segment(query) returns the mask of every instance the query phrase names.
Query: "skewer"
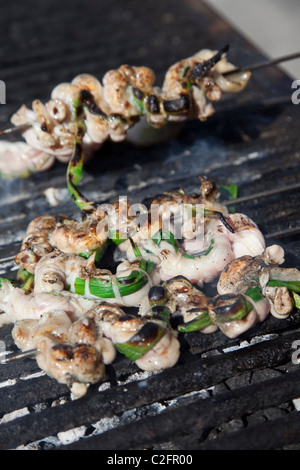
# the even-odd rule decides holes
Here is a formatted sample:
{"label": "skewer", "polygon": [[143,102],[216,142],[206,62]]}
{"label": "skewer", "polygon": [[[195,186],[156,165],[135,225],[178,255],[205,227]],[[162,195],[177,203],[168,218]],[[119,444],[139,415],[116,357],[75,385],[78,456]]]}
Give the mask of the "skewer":
{"label": "skewer", "polygon": [[[293,184],[287,185],[283,187],[264,191],[230,200],[223,201],[222,204],[227,206],[234,205],[246,202],[257,199],[259,199],[275,195],[294,190],[300,188],[300,182],[298,182]],[[288,229],[272,233],[265,236],[269,238],[272,237],[277,237],[281,235],[286,235],[293,232],[297,233],[300,229],[300,227],[296,227],[292,229]],[[0,258],[0,264],[7,262],[14,261],[16,254],[5,258]]]}
{"label": "skewer", "polygon": [[291,236],[295,234],[300,233],[300,227],[294,227],[292,228],[288,228],[281,230],[264,235],[266,239],[271,238],[279,238],[287,235],[291,235]]}
{"label": "skewer", "polygon": [[[293,60],[300,57],[300,51],[295,53],[289,54],[281,57],[250,65],[243,67],[237,67],[232,70],[223,73],[224,76],[228,76],[235,73],[240,72],[251,72],[258,69],[278,64],[287,61]],[[213,58],[203,62],[199,63],[195,68],[194,72],[195,76],[203,76],[208,69],[208,65],[211,65],[211,60],[217,62],[224,53],[228,52],[229,45],[227,45],[219,51]],[[0,131],[0,136],[9,134],[14,132],[21,131],[32,126],[30,123],[28,123],[5,129]]]}
{"label": "skewer", "polygon": [[0,263],[3,263],[13,261],[15,259],[15,255],[12,255],[12,256],[0,259]]}
{"label": "skewer", "polygon": [[18,126],[14,127],[13,127],[0,131],[0,135],[6,135],[14,132],[21,131],[27,128],[31,127],[31,124],[25,124],[21,125]]}
{"label": "skewer", "polygon": [[300,182],[297,182],[297,183],[289,185],[279,188],[263,191],[258,193],[252,194],[234,199],[221,202],[225,205],[233,205],[249,201],[266,197],[282,193],[283,192],[291,191],[300,188]]}
{"label": "skewer", "polygon": [[283,62],[292,60],[300,57],[300,52],[296,52],[288,55],[282,56],[278,58],[272,59],[262,62],[255,64],[249,65],[242,68],[236,68],[230,71],[223,73],[224,77],[238,72],[249,72],[269,66],[275,65]]}
{"label": "skewer", "polygon": [[29,349],[31,350],[23,351],[19,351],[8,356],[1,360],[0,359],[0,364],[5,364],[5,363],[20,359],[23,359],[28,357],[32,357],[38,354],[40,350],[36,349]]}

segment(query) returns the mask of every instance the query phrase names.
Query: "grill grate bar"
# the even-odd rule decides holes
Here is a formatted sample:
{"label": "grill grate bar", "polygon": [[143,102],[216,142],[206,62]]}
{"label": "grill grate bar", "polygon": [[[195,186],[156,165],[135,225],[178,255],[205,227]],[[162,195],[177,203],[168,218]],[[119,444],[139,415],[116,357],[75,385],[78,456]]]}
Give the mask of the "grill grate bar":
{"label": "grill grate bar", "polygon": [[288,192],[293,191],[300,188],[300,182],[297,183],[288,185],[282,187],[270,189],[262,192],[251,194],[231,200],[224,201],[225,206],[226,205],[234,205],[258,199],[260,199],[279,194]]}
{"label": "grill grate bar", "polygon": [[299,233],[300,231],[300,227],[292,227],[294,228],[289,228],[280,230],[276,232],[266,234],[265,237],[266,239],[271,238],[279,238],[287,236],[291,236]]}
{"label": "grill grate bar", "polygon": [[[42,410],[38,413],[27,415],[11,422],[3,424],[0,428],[0,449],[13,448],[23,443],[33,442],[48,435],[95,422],[104,417],[111,417],[121,412],[188,393],[194,391],[208,388],[230,377],[261,368],[278,366],[286,363],[290,360],[293,342],[299,338],[298,333],[290,333],[273,340],[267,341],[222,355],[202,358],[198,356],[189,356],[188,362],[179,365],[143,380],[127,383],[123,385],[114,386],[95,395],[88,395],[79,400],[66,403],[62,406],[51,409]],[[14,397],[14,407],[21,409],[28,405],[28,399],[31,404],[41,403],[40,388],[30,387],[30,380],[25,391],[24,385],[13,386],[9,388]],[[7,411],[5,407],[11,407],[11,395],[3,388],[1,395],[1,403],[3,411]],[[47,376],[40,379],[45,384],[43,391],[47,388]],[[55,395],[58,391],[51,384],[51,392]]]}
{"label": "grill grate bar", "polygon": [[[189,449],[194,447],[198,448],[203,436],[209,429],[219,426],[228,421],[254,412],[258,410],[280,405],[281,403],[289,401],[299,396],[300,392],[300,370],[280,377],[267,380],[263,382],[236,389],[219,395],[210,399],[201,398],[188,405],[178,405],[161,412],[159,415],[140,420],[123,426],[118,429],[114,429],[79,443],[73,443],[65,448],[75,450],[79,446],[82,450],[93,449],[130,449],[139,448],[152,442],[153,446],[163,442],[174,441],[179,443],[177,449]],[[262,448],[261,435],[256,434],[256,448]],[[229,448],[235,448],[235,438],[229,438]],[[272,443],[275,448],[280,441],[274,439],[272,434]],[[179,439],[185,435],[184,448]],[[217,444],[218,448],[226,449],[226,446]],[[210,448],[210,441],[203,446]],[[244,437],[243,445],[247,442]],[[247,434],[249,430],[241,432]],[[215,448],[213,443],[211,448]]]}
{"label": "grill grate bar", "polygon": [[272,450],[283,449],[287,446],[293,444],[298,444],[300,440],[300,417],[299,413],[295,412],[281,418],[271,420],[262,424],[253,426],[241,431],[232,433],[216,440],[207,441],[206,443],[194,446],[199,450],[235,450],[239,449],[248,450]]}

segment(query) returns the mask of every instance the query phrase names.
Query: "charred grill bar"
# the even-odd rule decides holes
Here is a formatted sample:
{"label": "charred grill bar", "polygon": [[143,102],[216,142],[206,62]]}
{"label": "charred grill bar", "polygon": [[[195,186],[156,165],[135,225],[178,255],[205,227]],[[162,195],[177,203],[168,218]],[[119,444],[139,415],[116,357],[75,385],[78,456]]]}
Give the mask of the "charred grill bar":
{"label": "charred grill bar", "polygon": [[[108,376],[104,383],[91,386],[86,396],[78,400],[72,400],[68,389],[42,373],[31,358],[0,365],[0,448],[71,449],[263,449],[300,448],[298,401],[300,394],[299,367],[296,362],[300,322],[299,311],[292,316],[285,320],[270,318],[233,341],[218,332],[208,335],[190,333],[181,337],[181,356],[177,366],[159,373],[145,373],[122,357],[107,368]],[[125,194],[135,203],[180,185],[190,192],[199,190],[199,174],[207,174],[219,184],[238,184],[239,199],[227,202],[254,219],[265,235],[269,244],[274,241],[285,247],[287,266],[298,266],[300,257],[299,234],[300,229],[299,202],[300,191],[299,110],[291,102],[291,80],[276,67],[256,71],[245,91],[238,96],[230,96],[218,104],[216,115],[204,123],[189,122],[183,131],[173,139],[147,148],[137,148],[128,143],[115,144],[107,142],[87,166],[82,186],[84,193],[101,202]],[[136,0],[125,2],[93,1],[83,2],[32,2],[7,5],[1,16],[2,78],[7,86],[7,105],[1,107],[1,128],[6,127],[10,116],[23,102],[29,105],[34,98],[46,99],[53,86],[84,71],[100,77],[109,69],[125,63],[151,66],[160,81],[169,65],[203,47],[219,49],[229,42],[231,62],[242,66],[263,61],[262,55],[203,3],[195,0],[159,2],[144,1],[142,12]],[[65,188],[65,165],[57,163],[48,173],[33,176],[27,180],[0,180],[1,197],[0,244],[1,276],[14,278],[12,256],[17,252],[29,221],[41,213],[77,215]],[[16,350],[10,335],[11,325],[0,328],[0,337],[7,352]],[[29,14],[34,7],[36,22]]]}

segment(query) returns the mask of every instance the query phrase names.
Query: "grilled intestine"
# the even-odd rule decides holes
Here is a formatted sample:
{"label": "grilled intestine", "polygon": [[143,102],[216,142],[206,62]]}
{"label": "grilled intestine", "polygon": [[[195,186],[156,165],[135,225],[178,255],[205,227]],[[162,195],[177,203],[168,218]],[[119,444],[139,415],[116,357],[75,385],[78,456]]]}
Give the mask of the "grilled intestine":
{"label": "grilled intestine", "polygon": [[93,300],[97,299],[106,300],[124,306],[139,306],[152,283],[151,277],[139,262],[127,263],[120,263],[115,274],[108,270],[100,269],[96,267],[93,259],[87,259],[71,254],[63,253],[57,250],[45,256],[36,264],[35,272],[34,293],[51,292],[56,292],[60,293],[66,290],[75,293],[81,293],[84,298]]}
{"label": "grilled intestine", "polygon": [[71,320],[77,319],[81,316],[94,305],[93,301],[82,296],[65,291],[59,293],[55,292],[26,293],[22,288],[15,286],[9,281],[2,280],[0,292],[0,309],[2,313],[0,316],[1,325],[6,324],[25,319],[39,319],[41,315],[47,314],[54,310],[61,310],[68,314]]}
{"label": "grilled intestine", "polygon": [[16,256],[15,261],[17,265],[34,274],[36,265],[41,258],[55,249],[59,250],[65,253],[70,253],[87,257],[93,254],[100,256],[107,240],[108,236],[96,229],[102,219],[99,215],[85,220],[78,221],[61,214],[54,216],[46,214],[37,217],[31,221],[27,228],[20,251]]}
{"label": "grilled intestine", "polygon": [[154,371],[172,367],[177,361],[179,357],[180,347],[176,332],[163,322],[152,318],[138,317],[126,314],[118,306],[102,303],[85,312],[78,320],[72,322],[66,311],[58,310],[41,314],[39,319],[26,319],[17,321],[12,331],[12,335],[17,346],[24,351],[35,348],[38,366],[59,382],[68,385],[76,397],[80,397],[85,393],[89,385],[98,382],[106,377],[105,366],[113,362],[119,350],[137,364],[140,369],[147,371]]}
{"label": "grilled intestine", "polygon": [[24,351],[35,348],[38,365],[46,372],[60,383],[68,385],[77,397],[83,396],[89,385],[98,382],[106,377],[106,365],[112,363],[116,356],[116,351],[111,341],[104,337],[101,330],[89,316],[85,315],[73,323],[64,310],[55,310],[42,314],[39,319],[27,319],[18,321],[11,332],[17,346]]}
{"label": "grilled intestine", "polygon": [[281,318],[287,318],[293,311],[295,307],[295,293],[299,292],[300,280],[300,271],[296,268],[285,268],[280,266],[284,261],[284,250],[276,244],[266,248],[262,255],[253,257],[249,256],[243,256],[231,262],[222,273],[217,284],[217,289],[220,294],[227,294],[250,293],[255,290],[262,297],[262,301],[267,302],[268,313],[270,312],[274,317]]}
{"label": "grilled intestine", "polygon": [[[69,386],[75,396],[82,396],[90,385],[106,378],[106,365],[112,363],[118,354],[123,354],[140,369],[151,372],[175,366],[180,356],[180,335],[196,332],[210,334],[220,331],[229,338],[234,339],[265,319],[269,313],[279,318],[287,318],[299,304],[300,274],[297,268],[284,268],[284,250],[278,245],[267,246],[262,233],[252,219],[241,213],[230,213],[220,199],[220,192],[214,182],[202,176],[199,194],[188,194],[181,188],[163,193],[144,202],[138,215],[129,213],[129,201],[120,199],[111,204],[112,212],[100,210],[78,193],[78,206],[83,205],[82,220],[76,220],[63,215],[46,215],[35,218],[28,226],[20,251],[14,260],[19,268],[16,282],[1,278],[0,303],[2,323],[14,323],[13,337],[17,346],[24,351],[34,349],[39,366],[53,378]],[[114,271],[102,268],[102,256],[109,243],[122,258]],[[216,283],[216,294],[209,297],[206,293],[207,284]],[[177,221],[181,222],[181,236],[176,237]],[[154,218],[150,216],[153,204],[158,210]],[[135,308],[134,312],[128,313],[127,308]]]}
{"label": "grilled intestine", "polygon": [[213,297],[209,297],[204,293],[193,285],[188,279],[183,276],[177,276],[167,281],[157,288],[152,288],[149,293],[149,302],[154,311],[160,310],[160,314],[166,315],[168,314],[172,317],[179,317],[178,326],[178,330],[183,333],[186,333],[198,331],[205,334],[213,333],[219,329],[229,338],[235,338],[266,318],[269,312],[269,301],[261,296],[255,298],[249,293],[244,293],[224,295],[217,295]]}
{"label": "grilled intestine", "polygon": [[[219,218],[219,214],[209,210],[207,215],[200,225],[199,231],[194,230],[190,237],[181,239],[180,244],[174,237],[172,230],[161,231],[161,237],[143,238],[136,243],[142,256],[146,259],[155,263],[157,274],[162,282],[181,274],[186,277],[192,282],[197,284],[201,287],[205,283],[213,281],[229,263],[241,254],[256,255],[261,254],[265,247],[263,235],[251,219],[242,214],[226,215],[226,226],[224,220]],[[125,241],[127,259],[134,260],[133,248]],[[193,227],[196,223],[193,217],[188,221]],[[124,249],[121,243],[120,250]]]}
{"label": "grilled intestine", "polygon": [[170,67],[166,75],[161,88],[155,85],[155,74],[149,67],[123,65],[117,69],[108,71],[103,77],[102,84],[96,77],[84,73],[77,76],[69,83],[58,84],[51,92],[50,100],[44,104],[38,99],[34,100],[31,109],[24,105],[12,116],[11,122],[15,127],[9,130],[20,130],[25,141],[17,142],[0,141],[0,175],[4,177],[27,176],[33,172],[46,170],[53,165],[56,159],[65,163],[69,162],[73,154],[74,144],[80,139],[87,159],[92,157],[93,153],[108,139],[117,142],[123,141],[130,130],[130,140],[141,143],[143,130],[138,127],[140,135],[136,136],[134,130],[135,125],[140,121],[146,122],[146,126],[157,131],[168,123],[197,119],[204,121],[214,113],[213,102],[220,100],[223,92],[228,93],[243,91],[251,75],[250,71],[237,74],[223,75],[235,68],[226,58],[227,47],[220,51],[204,49],[193,56],[177,63]]}

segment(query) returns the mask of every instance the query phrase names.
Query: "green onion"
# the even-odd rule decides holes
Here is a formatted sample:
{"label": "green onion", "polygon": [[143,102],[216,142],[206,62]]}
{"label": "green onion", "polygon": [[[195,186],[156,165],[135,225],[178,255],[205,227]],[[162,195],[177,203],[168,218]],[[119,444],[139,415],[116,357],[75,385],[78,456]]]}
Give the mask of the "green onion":
{"label": "green onion", "polygon": [[140,100],[136,97],[133,91],[133,87],[131,87],[131,94],[130,92],[131,99],[134,104],[136,107],[139,114],[144,114],[145,110],[144,101],[144,95],[142,92],[142,99]]}
{"label": "green onion", "polygon": [[78,96],[77,98],[74,99],[72,103],[72,120],[74,121],[78,121],[82,114],[83,109],[81,101]]}
{"label": "green onion", "polygon": [[[174,248],[176,252],[181,249],[180,248],[178,242],[175,238],[173,233],[167,230],[160,229],[152,238],[152,240],[159,246],[160,244],[163,240],[170,244]],[[211,252],[214,246],[214,240],[215,239],[211,238],[209,248],[205,251],[194,254],[190,254],[182,252],[182,256],[186,258],[193,259],[195,259],[199,257],[206,256]]]}
{"label": "green onion", "polygon": [[137,244],[131,239],[133,238],[129,238],[133,251],[134,254],[137,258],[142,256],[142,255],[139,249]]}
{"label": "green onion", "polygon": [[300,309],[300,295],[294,292],[292,292],[293,297],[295,305],[296,308],[299,309]]}
{"label": "green onion", "polygon": [[267,285],[267,286],[274,287],[285,287],[290,290],[294,292],[300,292],[300,281],[286,281],[274,279],[270,279]]}
{"label": "green onion", "polygon": [[217,297],[214,302],[214,311],[215,317],[218,323],[225,323],[233,321],[241,320],[247,316],[251,311],[253,307],[252,303],[246,299],[243,295],[234,296],[230,295],[225,295]]}
{"label": "green onion", "polygon": [[257,286],[251,288],[245,292],[245,295],[249,296],[254,302],[258,302],[264,298],[261,292],[261,289]]}
{"label": "green onion", "polygon": [[180,71],[180,76],[184,81],[186,85],[186,90],[190,91],[192,87],[192,83],[186,76],[187,71],[190,69],[190,66],[183,66]]}
{"label": "green onion", "polygon": [[222,200],[223,199],[229,199],[227,200],[236,199],[238,196],[238,186],[234,184],[230,184],[232,185],[220,185],[218,188],[221,193]]}
{"label": "green onion", "polygon": [[26,293],[30,293],[33,289],[34,285],[34,274],[31,273],[25,269],[21,268],[20,268],[17,273],[17,281],[21,282],[20,283],[20,288],[22,288]]}
{"label": "green onion", "polygon": [[2,286],[2,282],[8,282],[13,285],[14,285],[13,281],[9,280],[10,279],[2,278],[1,276],[0,281],[0,289]]}
{"label": "green onion", "polygon": [[94,203],[90,202],[77,188],[83,176],[84,153],[83,151],[82,140],[86,131],[86,127],[83,118],[83,106],[79,96],[72,101],[73,119],[77,125],[77,135],[74,141],[74,150],[73,155],[68,164],[66,176],[68,192],[71,198],[80,210],[87,212],[94,211],[95,207]]}
{"label": "green onion", "polygon": [[155,286],[151,287],[148,293],[148,298],[151,310],[151,312],[157,319],[161,319],[161,320],[169,325],[171,314],[170,310],[166,307],[167,301],[166,291],[165,291],[164,287],[160,285],[161,286]]}
{"label": "green onion", "polygon": [[207,250],[202,252],[196,253],[192,255],[191,254],[183,253],[182,254],[183,257],[191,259],[200,258],[198,257],[206,256],[211,252],[214,246],[214,239],[212,238],[211,237],[210,244]]}
{"label": "green onion", "polygon": [[[99,278],[91,277],[88,281],[77,277],[73,286],[69,286],[70,291],[84,296],[86,289],[86,283],[88,283],[88,290],[92,296],[100,298],[115,298],[115,292],[114,292],[112,279],[108,277],[103,277]],[[131,272],[131,274],[125,277],[116,277],[116,285],[119,292],[122,297],[135,293],[148,283],[148,277],[144,272],[136,270]]]}
{"label": "green onion", "polygon": [[185,333],[187,333],[201,330],[211,325],[212,321],[208,311],[204,311],[197,315],[197,317],[190,321],[182,324],[178,326],[178,331]]}
{"label": "green onion", "polygon": [[159,286],[155,286],[151,287],[148,293],[148,296],[150,307],[161,306],[162,306],[166,305],[167,301],[166,291],[164,287],[161,285],[157,285]]}
{"label": "green onion", "polygon": [[120,236],[119,231],[114,231],[110,229],[109,232],[109,238],[117,245],[121,244],[122,243],[127,240],[128,240],[128,237],[124,238],[120,238]]}
{"label": "green onion", "polygon": [[77,187],[82,179],[83,173],[82,175],[84,160],[84,154],[82,144],[82,137],[80,140],[79,138],[74,140],[75,147],[74,148],[74,152],[72,157],[68,164],[66,176],[67,184],[68,191],[71,198],[74,202],[79,208],[81,210],[85,212],[93,212],[95,209],[95,203],[91,202],[79,191]]}
{"label": "green onion", "polygon": [[141,258],[139,260],[139,265],[141,269],[145,271],[150,275],[155,265],[155,263],[150,261],[146,261],[146,260],[142,258],[142,255],[139,249],[137,244],[131,239],[133,238],[129,238],[131,245],[133,249],[134,254],[137,258]]}
{"label": "green onion", "polygon": [[[148,274],[152,274],[151,273],[155,267],[156,266],[154,262],[148,261],[146,263],[146,269],[144,269]],[[140,265],[141,269],[143,269],[142,266],[141,267]]]}
{"label": "green onion", "polygon": [[151,308],[152,313],[155,318],[155,319],[160,320],[166,324],[169,325],[171,316],[171,313],[169,309],[163,306],[156,305]]}
{"label": "green onion", "polygon": [[174,247],[176,251],[179,249],[179,245],[172,232],[168,231],[170,230],[161,229],[153,235],[152,240],[158,247],[163,240],[170,244]]}
{"label": "green onion", "polygon": [[154,347],[154,346],[163,336],[166,332],[165,328],[158,324],[150,321],[143,326],[140,331],[135,334],[129,341],[122,343],[115,343],[116,349],[127,357],[134,362],[145,354]]}
{"label": "green onion", "polygon": [[76,187],[79,184],[82,178],[82,172],[84,160],[84,155],[83,148],[81,143],[81,139],[76,139],[74,142],[75,146],[74,155],[73,154],[74,159],[71,159],[69,164],[68,166],[68,170],[71,174],[73,183]]}
{"label": "green onion", "polygon": [[95,262],[101,261],[100,260],[102,257],[108,246],[109,242],[108,239],[103,245],[97,248],[88,250],[84,252],[78,254],[78,256],[82,257],[86,259],[90,258],[96,251]]}

